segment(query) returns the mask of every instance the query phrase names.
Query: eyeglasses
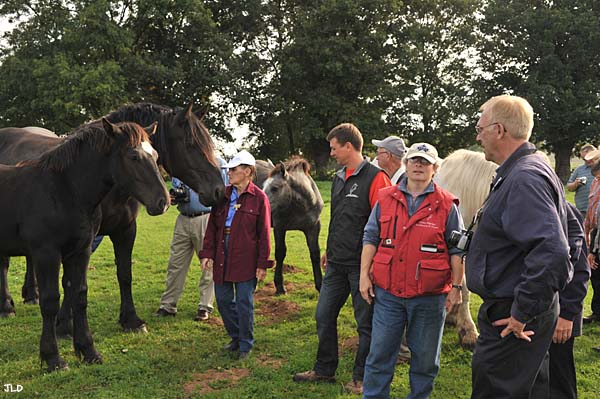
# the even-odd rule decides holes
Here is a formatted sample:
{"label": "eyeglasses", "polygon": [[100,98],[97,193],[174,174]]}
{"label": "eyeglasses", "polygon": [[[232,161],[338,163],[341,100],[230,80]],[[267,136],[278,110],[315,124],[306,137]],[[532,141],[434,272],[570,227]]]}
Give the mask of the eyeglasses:
{"label": "eyeglasses", "polygon": [[424,166],[427,166],[432,164],[431,162],[424,158],[420,157],[412,157],[414,158],[409,158],[408,161],[409,163],[414,164],[418,163]]}
{"label": "eyeglasses", "polygon": [[485,129],[491,126],[501,124],[497,122],[495,122],[485,126],[480,126],[476,125],[475,128],[476,132],[478,135]]}

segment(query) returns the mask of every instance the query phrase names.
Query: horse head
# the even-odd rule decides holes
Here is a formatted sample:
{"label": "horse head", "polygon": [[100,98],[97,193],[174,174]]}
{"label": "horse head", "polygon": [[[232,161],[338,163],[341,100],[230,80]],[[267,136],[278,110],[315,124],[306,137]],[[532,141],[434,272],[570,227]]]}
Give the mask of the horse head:
{"label": "horse head", "polygon": [[199,194],[200,199],[204,204],[209,206],[213,205],[223,198],[225,190],[221,175],[219,166],[216,161],[214,151],[214,145],[207,129],[201,119],[192,112],[193,102],[183,109],[175,109],[165,106],[147,103],[138,103],[124,106],[106,116],[112,123],[129,121],[138,123],[144,126],[154,121],[158,122],[157,133],[152,137],[152,142],[159,156],[158,161],[169,174],[178,178]]}
{"label": "horse head", "polygon": [[[153,141],[159,143],[160,158],[159,160],[170,174],[178,178],[198,193],[199,197],[203,204],[210,206],[214,205],[224,197],[225,189],[220,170],[214,154],[214,144],[202,119],[192,112],[193,103],[190,103],[187,107],[176,112],[172,118],[159,130],[158,137]],[[204,118],[205,113],[200,116]]]}
{"label": "horse head", "polygon": [[163,213],[169,208],[170,198],[156,162],[158,155],[150,143],[149,137],[155,133],[157,124],[155,123],[144,129],[136,123],[124,122],[117,124],[110,123],[107,119],[103,117],[102,122],[105,132],[118,150],[112,152],[116,155],[110,158],[111,167],[114,184],[126,190],[141,203],[146,206],[147,212],[151,215],[158,215]]}

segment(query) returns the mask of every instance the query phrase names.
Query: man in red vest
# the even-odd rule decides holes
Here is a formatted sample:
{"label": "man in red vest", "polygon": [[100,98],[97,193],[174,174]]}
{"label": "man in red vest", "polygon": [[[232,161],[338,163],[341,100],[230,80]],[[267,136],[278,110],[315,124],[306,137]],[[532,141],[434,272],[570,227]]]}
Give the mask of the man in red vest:
{"label": "man in red vest", "polygon": [[377,204],[372,211],[364,231],[360,283],[361,296],[369,303],[374,302],[374,310],[370,351],[367,359],[363,384],[364,398],[388,398],[402,336],[401,332],[406,328],[407,342],[412,354],[409,373],[411,391],[408,398],[414,399],[430,397],[440,365],[441,344],[445,315],[462,302],[461,286],[464,270],[462,262],[463,248],[456,248],[457,243],[451,240],[452,232],[460,233],[464,228],[457,205],[458,201],[453,195],[437,186],[432,179],[439,166],[437,150],[428,143],[416,143],[411,146],[406,156],[406,173],[397,186],[392,186],[379,191]]}

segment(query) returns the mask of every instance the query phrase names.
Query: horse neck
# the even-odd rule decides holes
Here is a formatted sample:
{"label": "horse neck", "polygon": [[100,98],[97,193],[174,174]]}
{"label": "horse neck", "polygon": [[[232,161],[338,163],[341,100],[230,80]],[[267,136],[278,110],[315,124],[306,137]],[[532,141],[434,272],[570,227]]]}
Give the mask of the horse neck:
{"label": "horse neck", "polygon": [[292,202],[297,202],[310,208],[319,205],[319,200],[322,202],[319,191],[318,190],[311,179],[302,172],[293,173],[293,172],[289,174],[292,178],[290,180],[290,184],[292,192]]}
{"label": "horse neck", "polygon": [[87,144],[82,146],[78,155],[71,164],[65,167],[61,175],[70,187],[71,191],[78,202],[91,209],[95,209],[112,188],[114,184],[110,170],[110,156],[92,148]]}

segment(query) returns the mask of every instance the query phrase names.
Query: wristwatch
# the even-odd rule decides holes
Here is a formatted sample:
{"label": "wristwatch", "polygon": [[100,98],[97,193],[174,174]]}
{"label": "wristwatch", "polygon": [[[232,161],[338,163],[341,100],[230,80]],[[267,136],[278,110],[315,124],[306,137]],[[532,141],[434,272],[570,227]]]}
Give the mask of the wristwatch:
{"label": "wristwatch", "polygon": [[463,286],[459,284],[452,284],[452,288],[455,288],[459,290],[462,290]]}

